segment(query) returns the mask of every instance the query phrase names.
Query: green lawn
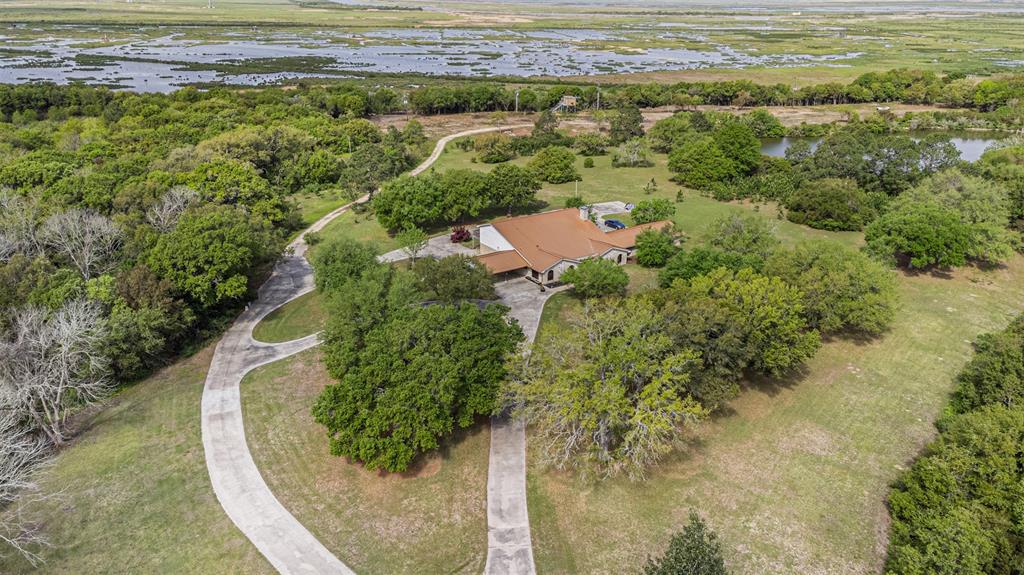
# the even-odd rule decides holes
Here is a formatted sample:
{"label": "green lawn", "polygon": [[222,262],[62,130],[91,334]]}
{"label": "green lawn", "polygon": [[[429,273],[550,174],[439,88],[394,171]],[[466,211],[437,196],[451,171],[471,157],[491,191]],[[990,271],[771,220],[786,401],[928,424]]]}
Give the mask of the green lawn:
{"label": "green lawn", "polygon": [[58,454],[41,478],[42,490],[54,498],[28,506],[28,517],[42,526],[53,546],[41,552],[46,563],[34,571],[25,562],[11,557],[0,559],[0,573],[81,574],[166,573],[224,573],[271,574],[274,570],[229,520],[216,499],[208,479],[200,430],[199,405],[206,373],[213,351],[212,344],[194,356],[180,361],[116,395],[105,409],[81,420],[81,431],[74,443]]}
{"label": "green lawn", "polygon": [[326,318],[321,295],[317,291],[313,291],[291,301],[266,316],[253,330],[253,337],[258,341],[270,343],[282,342],[300,338],[316,332],[322,329]]}
{"label": "green lawn", "polygon": [[[886,550],[888,518],[885,503],[889,484],[934,434],[933,423],[953,386],[952,378],[970,355],[970,343],[978,334],[1003,327],[1024,307],[1024,258],[1017,257],[1007,268],[989,272],[961,269],[947,278],[929,275],[905,276],[901,282],[902,309],[891,332],[874,342],[828,341],[803,373],[781,381],[753,381],[725,411],[701,427],[681,451],[653,471],[644,483],[617,480],[585,485],[571,475],[543,470],[532,460],[528,476],[529,511],[538,571],[547,573],[628,572],[664,547],[671,533],[685,523],[690,508],[700,512],[723,539],[728,563],[736,574],[787,573],[878,573]],[[567,292],[553,296],[545,308],[540,329],[564,318],[581,304]]]}
{"label": "green lawn", "polygon": [[301,216],[301,220],[303,228],[307,227],[335,209],[346,204],[350,201],[342,190],[328,190],[318,194],[297,194],[292,198],[297,202]]}
{"label": "green lawn", "polygon": [[381,254],[399,248],[398,243],[377,221],[372,212],[357,213],[352,209],[339,216],[326,226],[319,234],[324,242],[335,237],[349,237],[370,244]]}
{"label": "green lawn", "polygon": [[309,411],[317,394],[330,380],[315,349],[282,361],[265,366],[248,375],[241,385],[248,445],[265,480],[281,503],[329,549],[359,574],[436,573],[481,573],[487,546],[485,503],[490,428],[482,423],[457,435],[436,454],[422,458],[405,474],[377,473],[329,454],[325,430],[313,421]]}

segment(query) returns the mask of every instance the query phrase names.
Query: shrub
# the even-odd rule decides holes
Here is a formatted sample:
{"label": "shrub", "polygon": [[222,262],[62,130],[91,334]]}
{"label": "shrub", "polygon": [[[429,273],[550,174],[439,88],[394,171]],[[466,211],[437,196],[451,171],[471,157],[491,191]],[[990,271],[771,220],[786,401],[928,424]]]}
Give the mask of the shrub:
{"label": "shrub", "polygon": [[649,200],[643,200],[637,203],[631,213],[634,223],[639,224],[671,219],[675,213],[676,209],[670,200],[663,198],[654,198]]}
{"label": "shrub", "polygon": [[579,154],[586,157],[604,155],[606,152],[607,140],[603,135],[593,132],[588,132],[577,136],[573,144],[573,148],[577,150]]}
{"label": "shrub", "polygon": [[451,243],[462,243],[470,240],[472,236],[470,231],[464,226],[456,226],[452,228],[450,236]]}
{"label": "shrub", "polygon": [[664,555],[657,559],[649,559],[643,570],[643,575],[728,575],[721,551],[721,546],[715,533],[711,531],[697,514],[691,511],[688,524],[680,531],[674,534]]}
{"label": "shrub", "polygon": [[764,219],[754,216],[731,215],[720,219],[713,223],[709,230],[709,244],[713,247],[729,252],[753,256],[763,260],[768,258],[778,246],[779,242],[775,237],[774,231]]}
{"label": "shrub", "polygon": [[517,155],[510,136],[504,134],[488,133],[476,137],[473,141],[473,148],[477,153],[477,157],[481,162],[490,164],[504,162],[512,159]]}
{"label": "shrub", "polygon": [[647,229],[638,235],[636,241],[636,257],[639,264],[645,267],[663,267],[675,253],[677,249],[672,233],[666,230],[659,230]]}
{"label": "shrub", "polygon": [[622,143],[616,150],[613,156],[612,163],[613,167],[649,167],[654,165],[650,152],[643,140],[636,138]]}
{"label": "shrub", "polygon": [[599,297],[609,295],[623,295],[629,282],[629,276],[621,267],[611,260],[600,258],[592,258],[583,261],[577,267],[571,268],[562,274],[561,280],[566,283],[572,284],[575,292],[580,296],[586,298]]}
{"label": "shrub", "polygon": [[592,157],[588,157],[584,159],[583,167],[586,168],[593,168],[595,164],[593,159]]}
{"label": "shrub", "polygon": [[860,230],[878,215],[871,204],[871,197],[858,187],[855,180],[829,178],[807,182],[787,200],[787,218],[794,223],[807,225],[813,228],[834,231],[852,231]]}
{"label": "shrub", "polygon": [[569,197],[565,199],[564,206],[566,208],[578,208],[583,207],[586,203],[581,195],[577,194]]}

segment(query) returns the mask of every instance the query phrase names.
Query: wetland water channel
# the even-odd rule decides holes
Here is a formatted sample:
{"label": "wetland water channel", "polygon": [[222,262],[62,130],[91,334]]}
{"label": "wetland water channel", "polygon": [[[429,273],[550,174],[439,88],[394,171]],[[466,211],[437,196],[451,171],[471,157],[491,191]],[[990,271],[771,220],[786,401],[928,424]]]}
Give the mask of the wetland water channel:
{"label": "wetland water channel", "polygon": [[[169,92],[185,84],[213,82],[253,85],[304,77],[343,77],[363,72],[477,76],[564,76],[691,69],[707,67],[838,65],[860,53],[813,54],[763,54],[746,52],[709,40],[698,32],[644,28],[619,30],[555,29],[525,31],[494,29],[382,29],[357,31],[333,29],[286,30],[224,29],[214,32],[185,27],[107,28],[69,25],[36,29],[12,28],[0,33],[0,83],[15,83],[46,80],[62,83],[77,81],[107,84],[136,91]],[[658,47],[635,47],[654,38]]]}

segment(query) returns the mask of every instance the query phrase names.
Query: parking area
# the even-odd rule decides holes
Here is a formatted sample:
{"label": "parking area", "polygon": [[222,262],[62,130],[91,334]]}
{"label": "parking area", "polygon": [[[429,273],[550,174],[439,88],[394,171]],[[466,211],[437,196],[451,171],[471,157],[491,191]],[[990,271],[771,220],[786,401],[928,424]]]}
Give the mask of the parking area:
{"label": "parking area", "polygon": [[[428,239],[427,246],[416,256],[420,258],[425,257],[443,258],[450,255],[461,254],[469,256],[473,256],[477,255],[477,251],[462,244],[458,244],[452,243],[448,235],[442,235]],[[383,262],[396,262],[408,259],[408,255],[404,249],[397,249],[379,256],[379,260]]]}

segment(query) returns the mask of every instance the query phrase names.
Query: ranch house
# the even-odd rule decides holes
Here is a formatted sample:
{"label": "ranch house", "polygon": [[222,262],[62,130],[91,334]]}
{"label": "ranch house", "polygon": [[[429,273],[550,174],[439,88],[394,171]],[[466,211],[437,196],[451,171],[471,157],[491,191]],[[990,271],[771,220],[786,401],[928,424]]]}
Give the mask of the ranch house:
{"label": "ranch house", "polygon": [[660,229],[670,223],[666,221],[653,222],[622,229],[611,229],[592,220],[588,208],[565,208],[564,209],[503,219],[477,227],[481,253],[477,259],[495,275],[525,276],[542,285],[557,283],[563,273],[588,258],[601,257],[623,265],[633,255],[637,236],[646,229]]}

